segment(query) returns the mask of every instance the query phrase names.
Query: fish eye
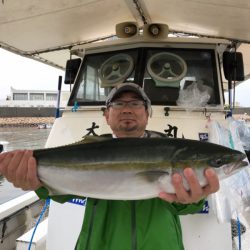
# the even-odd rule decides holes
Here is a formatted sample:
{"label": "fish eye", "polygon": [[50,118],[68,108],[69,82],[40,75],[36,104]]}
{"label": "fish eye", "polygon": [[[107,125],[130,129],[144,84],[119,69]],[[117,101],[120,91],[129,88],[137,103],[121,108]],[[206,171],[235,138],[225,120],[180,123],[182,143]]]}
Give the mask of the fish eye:
{"label": "fish eye", "polygon": [[215,160],[216,165],[221,165],[223,163],[222,159],[216,159],[216,162]]}
{"label": "fish eye", "polygon": [[210,162],[211,166],[218,167],[222,165],[223,163],[223,159],[219,158],[218,159],[214,159]]}

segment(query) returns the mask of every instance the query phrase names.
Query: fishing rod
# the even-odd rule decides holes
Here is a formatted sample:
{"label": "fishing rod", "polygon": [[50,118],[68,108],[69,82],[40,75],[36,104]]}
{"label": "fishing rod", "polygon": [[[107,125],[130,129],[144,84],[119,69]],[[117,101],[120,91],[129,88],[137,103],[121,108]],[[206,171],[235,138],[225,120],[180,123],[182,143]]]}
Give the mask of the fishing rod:
{"label": "fishing rod", "polygon": [[61,94],[62,80],[62,76],[59,76],[58,81],[58,87],[57,100],[56,111],[55,118],[56,118],[60,117],[60,98]]}

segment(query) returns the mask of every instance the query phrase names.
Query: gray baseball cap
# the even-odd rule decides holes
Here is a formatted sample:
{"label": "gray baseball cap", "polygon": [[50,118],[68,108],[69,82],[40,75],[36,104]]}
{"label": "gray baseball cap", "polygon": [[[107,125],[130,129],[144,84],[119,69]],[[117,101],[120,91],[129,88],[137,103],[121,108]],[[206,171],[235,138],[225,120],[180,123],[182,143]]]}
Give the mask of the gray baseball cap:
{"label": "gray baseball cap", "polygon": [[111,91],[107,97],[106,102],[106,106],[108,107],[111,102],[122,93],[125,92],[133,92],[137,94],[141,99],[145,101],[147,110],[148,110],[150,117],[152,114],[151,102],[150,100],[144,91],[138,84],[125,82],[126,83],[121,83],[115,86]]}

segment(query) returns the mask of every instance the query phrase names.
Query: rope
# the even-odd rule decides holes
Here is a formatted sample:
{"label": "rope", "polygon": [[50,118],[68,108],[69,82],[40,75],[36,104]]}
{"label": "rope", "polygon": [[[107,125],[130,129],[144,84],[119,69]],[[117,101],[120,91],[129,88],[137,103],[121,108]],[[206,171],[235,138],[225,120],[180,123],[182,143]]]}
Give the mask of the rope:
{"label": "rope", "polygon": [[241,250],[241,226],[239,217],[237,214],[237,222],[238,236],[238,247],[239,245],[238,250]]}
{"label": "rope", "polygon": [[34,236],[38,226],[40,222],[43,217],[46,210],[50,203],[50,198],[47,198],[41,212],[39,217],[34,228],[31,238],[29,243],[28,250],[31,250],[31,248]]}

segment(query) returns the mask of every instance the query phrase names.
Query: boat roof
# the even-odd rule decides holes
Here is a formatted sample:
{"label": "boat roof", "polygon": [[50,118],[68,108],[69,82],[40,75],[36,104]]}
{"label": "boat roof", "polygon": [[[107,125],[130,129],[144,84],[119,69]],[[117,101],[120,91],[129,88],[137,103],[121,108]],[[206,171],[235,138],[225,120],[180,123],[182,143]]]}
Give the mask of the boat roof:
{"label": "boat roof", "polygon": [[2,0],[0,4],[0,46],[3,48],[21,55],[29,57],[41,61],[59,68],[64,68],[66,60],[70,58],[70,49],[76,45],[86,44],[109,39],[115,36],[115,25],[122,22],[129,21],[137,22],[139,27],[143,27],[144,24],[157,23],[164,23],[169,26],[170,32],[178,36],[193,35],[214,38],[219,38],[231,40],[240,43],[244,43],[247,48],[250,43],[250,20],[249,16],[250,10],[250,4],[249,0],[242,0],[238,1],[230,0],[153,0],[52,0],[37,1],[29,0],[22,0],[18,1]]}

